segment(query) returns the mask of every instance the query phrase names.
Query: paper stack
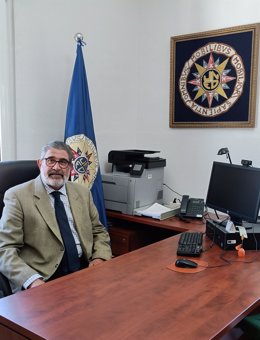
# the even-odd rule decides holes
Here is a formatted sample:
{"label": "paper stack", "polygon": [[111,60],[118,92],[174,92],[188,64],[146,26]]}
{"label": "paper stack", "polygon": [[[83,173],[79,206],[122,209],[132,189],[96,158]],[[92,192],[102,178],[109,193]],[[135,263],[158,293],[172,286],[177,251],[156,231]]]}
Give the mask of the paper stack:
{"label": "paper stack", "polygon": [[151,217],[156,219],[163,220],[175,215],[179,212],[180,204],[176,203],[176,205],[175,206],[171,205],[171,207],[165,206],[158,203],[154,203],[153,205],[146,207],[138,208],[134,210],[134,215],[144,216]]}

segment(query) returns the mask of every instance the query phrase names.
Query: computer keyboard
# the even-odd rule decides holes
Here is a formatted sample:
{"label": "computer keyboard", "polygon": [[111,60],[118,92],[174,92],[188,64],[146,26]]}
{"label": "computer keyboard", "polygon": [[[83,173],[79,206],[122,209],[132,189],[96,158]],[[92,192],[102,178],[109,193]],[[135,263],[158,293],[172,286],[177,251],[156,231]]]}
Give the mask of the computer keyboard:
{"label": "computer keyboard", "polygon": [[181,234],[178,244],[177,253],[177,255],[188,256],[200,256],[202,249],[203,233],[199,232],[185,232]]}

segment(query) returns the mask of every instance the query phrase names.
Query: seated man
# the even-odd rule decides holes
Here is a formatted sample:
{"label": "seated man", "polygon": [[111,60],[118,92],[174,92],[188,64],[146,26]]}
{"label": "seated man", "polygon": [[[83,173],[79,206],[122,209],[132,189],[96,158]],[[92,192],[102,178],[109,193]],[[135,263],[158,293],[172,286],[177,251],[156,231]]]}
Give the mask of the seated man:
{"label": "seated man", "polygon": [[87,267],[95,265],[112,258],[109,234],[100,222],[97,210],[92,200],[92,196],[89,190],[81,184],[73,183],[68,181],[72,164],[73,155],[69,146],[62,142],[56,141],[44,146],[41,153],[41,159],[37,161],[41,174],[35,179],[12,188],[6,191],[4,199],[5,205],[0,223],[0,270],[8,279],[14,293],[20,290],[34,287],[43,284],[47,281]]}

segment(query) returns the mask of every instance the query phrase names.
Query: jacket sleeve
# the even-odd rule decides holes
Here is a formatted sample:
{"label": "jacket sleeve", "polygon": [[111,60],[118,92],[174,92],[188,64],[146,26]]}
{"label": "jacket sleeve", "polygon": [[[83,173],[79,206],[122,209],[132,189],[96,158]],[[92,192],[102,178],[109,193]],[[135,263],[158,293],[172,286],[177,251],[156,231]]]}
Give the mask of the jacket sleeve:
{"label": "jacket sleeve", "polygon": [[21,207],[21,205],[14,191],[11,189],[6,192],[4,198],[4,203],[5,205],[0,223],[0,272],[4,274],[8,279],[11,285],[13,292],[15,292],[21,289],[23,284],[28,278],[37,273],[36,271],[32,269],[29,265],[25,263],[23,259],[19,256],[21,249],[24,245],[23,213]]}

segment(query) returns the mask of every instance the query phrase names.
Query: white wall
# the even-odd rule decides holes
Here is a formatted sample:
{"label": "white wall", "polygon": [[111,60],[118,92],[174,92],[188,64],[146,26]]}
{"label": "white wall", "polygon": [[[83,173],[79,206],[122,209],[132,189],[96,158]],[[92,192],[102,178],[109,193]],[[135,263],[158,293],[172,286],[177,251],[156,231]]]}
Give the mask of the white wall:
{"label": "white wall", "polygon": [[[225,128],[211,129],[169,129],[168,124],[169,101],[170,47],[170,36],[185,34],[258,22],[260,21],[260,2],[252,0],[246,1],[228,1],[224,0],[218,1],[215,7],[212,2],[206,0],[192,1],[187,0],[177,1],[166,0],[162,1],[152,0],[142,1],[142,13],[139,42],[140,46],[140,64],[142,68],[142,79],[140,89],[142,123],[137,132],[137,144],[144,148],[147,147],[160,149],[167,160],[167,167],[165,171],[165,182],[181,194],[187,193],[199,197],[205,197],[213,159],[214,160],[226,161],[225,156],[216,156],[217,151],[222,147],[227,146],[230,151],[233,163],[240,163],[241,158],[253,160],[254,166],[260,166],[260,136],[259,117],[256,122],[256,128],[250,129],[229,129]],[[166,195],[171,194],[165,190]],[[259,107],[259,95],[258,97],[258,109]]]}
{"label": "white wall", "polygon": [[87,71],[94,120],[101,159],[106,155],[110,147],[127,146],[132,143],[136,144],[135,137],[132,132],[138,112],[136,103],[137,83],[137,44],[138,34],[137,1],[118,0],[110,2],[105,0],[99,1],[41,0],[17,0],[15,4],[16,59],[17,101],[18,145],[18,157],[37,157],[40,146],[47,141],[53,139],[63,139],[68,93],[75,59],[76,43],[74,39],[75,32],[82,32],[87,43],[84,49],[85,62]]}
{"label": "white wall", "polygon": [[[73,39],[75,32],[82,32],[88,45],[83,48],[88,78],[101,170],[105,169],[108,152],[113,149],[138,148],[160,150],[160,156],[167,158],[167,165],[165,169],[165,182],[176,191],[196,197],[205,197],[213,159],[226,161],[224,157],[216,156],[218,149],[225,146],[229,148],[233,163],[240,163],[241,159],[251,159],[254,165],[260,167],[260,131],[258,114],[255,128],[246,129],[230,128],[217,128],[169,129],[170,36],[260,22],[260,0],[219,0],[215,6],[213,2],[206,0],[73,0],[14,0],[16,95],[17,139],[17,159],[37,158],[42,144],[53,139],[63,139],[68,92],[75,58],[76,43]],[[166,201],[172,198],[172,193],[166,189],[165,193]],[[259,94],[257,100],[257,112],[259,108]]]}
{"label": "white wall", "polygon": [[1,159],[5,159],[9,157],[12,159],[16,159],[16,125],[15,108],[16,104],[15,97],[15,78],[14,45],[14,31],[13,8],[13,1],[0,0],[0,127],[1,131],[0,136],[1,136],[0,141]]}

